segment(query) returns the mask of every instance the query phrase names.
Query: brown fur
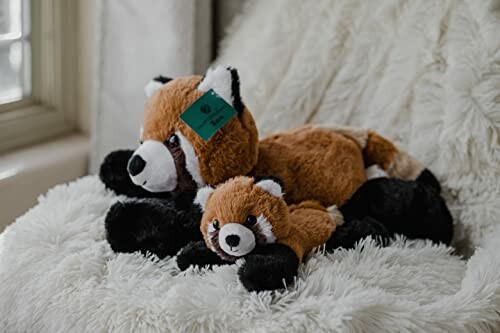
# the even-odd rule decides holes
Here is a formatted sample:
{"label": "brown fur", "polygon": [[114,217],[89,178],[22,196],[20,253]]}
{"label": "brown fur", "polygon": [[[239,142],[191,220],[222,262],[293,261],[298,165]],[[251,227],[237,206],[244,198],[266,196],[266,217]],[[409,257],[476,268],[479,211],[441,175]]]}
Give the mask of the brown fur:
{"label": "brown fur", "polygon": [[236,175],[243,175],[248,174],[256,163],[258,151],[258,136],[256,127],[252,116],[246,108],[240,115],[232,119],[206,142],[187,126],[179,117],[190,105],[205,93],[196,89],[202,78],[201,76],[179,78],[171,81],[155,93],[149,100],[146,106],[143,129],[143,140],[156,140],[164,143],[172,133],[178,130],[189,140],[194,149],[199,161],[201,175],[207,184],[217,184]]}
{"label": "brown fur", "polygon": [[400,150],[391,142],[377,133],[371,130],[358,129],[346,127],[316,125],[315,128],[326,128],[330,130],[343,135],[355,141],[363,150],[363,155],[366,167],[376,164],[386,171],[390,177],[408,180],[413,180],[417,178],[424,168],[417,160],[405,152]]}
{"label": "brown fur", "polygon": [[366,145],[363,152],[366,165],[370,166],[374,164],[378,164],[382,169],[387,170],[392,161],[398,153],[398,151],[394,144],[384,138],[373,131],[368,131],[368,137]]}
{"label": "brown fur", "polygon": [[324,244],[335,230],[337,223],[322,205],[315,201],[306,201],[289,207],[291,229],[288,237],[279,239],[279,243],[286,245],[293,249],[300,261],[315,248]]}
{"label": "brown fur", "polygon": [[221,227],[228,223],[244,223],[248,215],[258,216],[263,214],[272,225],[272,230],[276,238],[276,242],[290,247],[297,255],[300,261],[313,249],[325,243],[329,238],[335,229],[335,224],[327,210],[317,202],[309,201],[288,207],[283,199],[271,195],[259,187],[254,185],[254,179],[247,177],[236,177],[218,186],[210,196],[206,204],[200,228],[207,246],[211,244],[207,231],[210,224],[217,218]]}
{"label": "brown fur", "polygon": [[335,132],[324,129],[319,129],[308,125],[271,136],[260,141],[259,158],[255,171],[256,176],[271,175],[276,176],[282,179],[287,190],[285,198],[288,203],[296,203],[310,199],[317,200],[327,207],[334,204],[340,206],[347,200],[358,187],[366,181],[365,169],[361,149],[351,140]]}
{"label": "brown fur", "polygon": [[407,155],[400,153],[392,143],[374,132],[370,131],[328,128],[308,125],[274,135],[259,141],[256,126],[251,114],[246,108],[218,131],[206,142],[187,126],[179,117],[191,104],[205,93],[196,89],[202,78],[200,75],[175,79],[166,84],[151,97],[146,106],[144,125],[143,140],[149,139],[163,142],[178,129],[191,142],[199,161],[200,174],[206,184],[216,185],[232,177],[240,175],[265,176],[276,176],[284,181],[287,192],[285,198],[287,203],[292,204],[307,200],[316,200],[326,206],[336,205],[340,206],[366,181],[365,168],[374,163],[378,164],[392,176],[404,178],[414,177],[420,170],[418,164]]}

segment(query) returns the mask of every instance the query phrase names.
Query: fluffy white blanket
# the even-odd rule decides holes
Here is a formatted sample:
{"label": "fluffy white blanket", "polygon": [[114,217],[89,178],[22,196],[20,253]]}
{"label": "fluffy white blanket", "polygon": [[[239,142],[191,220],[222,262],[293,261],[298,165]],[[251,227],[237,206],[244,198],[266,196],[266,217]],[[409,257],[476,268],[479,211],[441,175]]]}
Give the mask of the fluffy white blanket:
{"label": "fluffy white blanket", "polygon": [[[315,254],[302,266],[297,281],[285,291],[257,293],[248,293],[238,281],[235,266],[220,267],[210,271],[193,271],[180,274],[173,259],[159,261],[136,254],[114,254],[105,240],[103,220],[106,210],[118,198],[106,191],[96,177],[88,177],[68,185],[61,185],[53,189],[31,210],[3,233],[0,240],[0,331],[5,332],[167,332],[247,332],[394,331],[444,331],[455,332],[466,331],[489,332],[499,325],[500,293],[500,259],[495,241],[488,242],[467,261],[451,255],[449,249],[419,242],[410,243],[399,240],[387,248],[377,248],[368,240],[352,251],[340,251],[331,255]],[[496,241],[500,238],[500,229],[495,230]]]}
{"label": "fluffy white blanket", "polygon": [[136,254],[113,254],[105,240],[103,219],[107,209],[118,198],[106,191],[94,176],[52,189],[36,206],[0,235],[0,330],[5,332],[130,331],[159,332],[302,332],[306,331],[485,332],[500,330],[500,152],[500,0],[432,0],[410,1],[319,0],[312,2],[295,0],[251,1],[225,43],[219,62],[233,64],[240,69],[244,97],[255,115],[263,133],[307,122],[329,122],[375,128],[399,142],[436,172],[445,186],[447,198],[457,221],[458,235],[456,244],[463,253],[473,254],[467,261],[452,255],[449,249],[420,242],[397,241],[389,247],[381,249],[367,241],[352,251],[341,251],[331,255],[314,254],[302,268],[295,284],[280,292],[249,293],[239,284],[235,267],[223,267],[208,271],[179,273],[173,259],[159,261]]}
{"label": "fluffy white blanket", "polygon": [[240,18],[232,26],[217,63],[232,64],[240,70],[243,98],[256,117],[260,133],[264,134],[306,123],[331,123],[375,129],[394,140],[431,168],[445,185],[447,198],[457,222],[457,244],[462,252],[470,254],[500,222],[500,0],[386,0],[376,1],[354,0],[319,0],[313,1],[289,0],[249,1]]}

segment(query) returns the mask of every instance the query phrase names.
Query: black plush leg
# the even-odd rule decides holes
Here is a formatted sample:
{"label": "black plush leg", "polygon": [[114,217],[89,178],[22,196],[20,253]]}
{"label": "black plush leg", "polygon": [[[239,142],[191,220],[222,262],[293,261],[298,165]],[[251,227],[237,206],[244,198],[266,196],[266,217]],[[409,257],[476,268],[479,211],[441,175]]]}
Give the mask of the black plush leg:
{"label": "black plush leg", "polygon": [[279,244],[272,244],[258,248],[251,254],[245,257],[245,262],[240,268],[238,272],[241,282],[248,291],[258,291],[279,289],[284,287],[283,280],[289,285],[297,274],[299,263],[298,257],[289,247]]}
{"label": "black plush leg", "polygon": [[417,182],[430,188],[433,188],[437,193],[441,193],[441,186],[439,182],[435,176],[430,170],[426,169],[425,168],[417,178],[416,181]]}
{"label": "black plush leg", "polygon": [[204,241],[194,241],[187,244],[181,251],[177,256],[177,264],[180,270],[184,271],[190,266],[206,267],[210,267],[216,265],[221,265],[230,264],[232,263],[223,260],[214,252],[207,247]]}
{"label": "black plush leg", "polygon": [[112,190],[118,194],[122,194],[131,197],[145,198],[150,197],[158,197],[162,198],[168,196],[168,194],[162,193],[152,193],[143,189],[143,188],[134,184],[131,180],[127,170],[127,164],[134,151],[132,150],[118,150],[112,152],[106,156],[100,167],[99,177],[106,187]]}
{"label": "black plush leg", "polygon": [[355,247],[353,246],[360,240],[370,236],[382,246],[386,245],[390,237],[390,234],[383,224],[370,217],[365,217],[358,219],[345,221],[342,225],[338,226],[335,231],[325,245],[325,249],[327,252],[331,252],[338,248],[350,249]]}
{"label": "black plush leg", "polygon": [[201,240],[201,233],[199,229],[201,214],[198,207],[184,202],[183,198],[177,197],[179,203],[174,200],[146,199],[117,202],[109,210],[105,220],[106,235],[111,248],[116,252],[131,252],[140,251],[144,253],[150,252],[162,258],[168,255],[174,255],[191,240]]}
{"label": "black plush leg", "polygon": [[358,189],[350,200],[340,209],[346,220],[352,220],[361,219],[367,216],[372,217],[384,225],[391,234],[401,234],[413,239],[418,238],[429,239],[435,242],[450,243],[453,233],[453,226],[452,217],[445,202],[439,194],[439,187],[434,184],[433,177],[430,173],[422,176],[421,181],[406,181],[397,179],[381,178],[369,180]]}

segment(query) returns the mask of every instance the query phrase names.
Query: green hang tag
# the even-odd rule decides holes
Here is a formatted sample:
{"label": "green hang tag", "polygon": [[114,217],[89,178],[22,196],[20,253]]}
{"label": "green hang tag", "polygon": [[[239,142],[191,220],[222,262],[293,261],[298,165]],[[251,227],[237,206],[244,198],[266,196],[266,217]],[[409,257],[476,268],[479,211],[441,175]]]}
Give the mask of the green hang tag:
{"label": "green hang tag", "polygon": [[180,119],[185,123],[197,134],[205,141],[209,140],[212,135],[229,121],[233,117],[237,114],[236,110],[222,98],[211,89],[202,96],[191,105],[180,115]]}

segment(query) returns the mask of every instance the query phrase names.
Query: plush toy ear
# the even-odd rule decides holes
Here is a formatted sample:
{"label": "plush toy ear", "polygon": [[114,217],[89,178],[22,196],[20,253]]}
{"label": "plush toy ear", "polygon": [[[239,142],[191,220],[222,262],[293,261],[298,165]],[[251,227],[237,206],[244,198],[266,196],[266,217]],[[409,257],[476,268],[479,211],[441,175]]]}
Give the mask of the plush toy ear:
{"label": "plush toy ear", "polygon": [[229,104],[233,106],[239,113],[243,111],[244,107],[241,99],[240,90],[240,82],[238,72],[235,68],[229,67],[219,66],[212,69],[208,69],[204,77],[198,86],[198,90],[206,92],[211,89],[217,93],[221,97]]}
{"label": "plush toy ear", "polygon": [[255,182],[255,186],[259,187],[268,193],[274,196],[279,198],[283,198],[284,193],[283,192],[283,188],[282,181],[279,179],[275,177],[267,177],[265,178],[261,178]]}
{"label": "plush toy ear", "polygon": [[206,186],[199,189],[195,198],[194,203],[200,205],[200,206],[204,212],[205,208],[205,207],[210,195],[214,192],[214,188],[210,186]]}
{"label": "plush toy ear", "polygon": [[145,86],[145,92],[147,96],[147,97],[151,97],[154,93],[154,92],[160,88],[165,84],[171,81],[173,79],[171,78],[165,77],[160,75],[154,78]]}

